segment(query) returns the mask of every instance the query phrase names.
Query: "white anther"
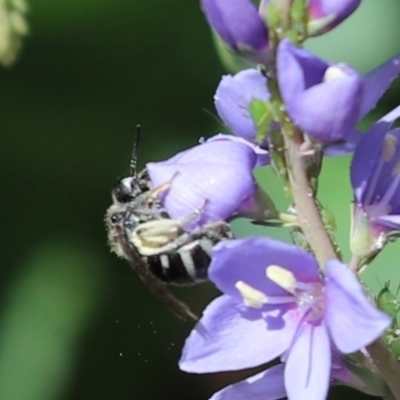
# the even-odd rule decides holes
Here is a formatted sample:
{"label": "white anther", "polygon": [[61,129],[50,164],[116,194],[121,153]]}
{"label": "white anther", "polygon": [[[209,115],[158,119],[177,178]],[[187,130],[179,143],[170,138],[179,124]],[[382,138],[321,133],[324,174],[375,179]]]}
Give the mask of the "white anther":
{"label": "white anther", "polygon": [[293,273],[290,271],[280,266],[276,265],[270,265],[266,267],[266,274],[267,278],[285,290],[291,293],[295,292],[297,281]]}
{"label": "white anther", "polygon": [[262,292],[246,283],[242,281],[239,281],[235,283],[236,290],[237,289],[243,298],[245,305],[249,307],[256,308],[260,308],[267,303],[268,299],[266,295]]}

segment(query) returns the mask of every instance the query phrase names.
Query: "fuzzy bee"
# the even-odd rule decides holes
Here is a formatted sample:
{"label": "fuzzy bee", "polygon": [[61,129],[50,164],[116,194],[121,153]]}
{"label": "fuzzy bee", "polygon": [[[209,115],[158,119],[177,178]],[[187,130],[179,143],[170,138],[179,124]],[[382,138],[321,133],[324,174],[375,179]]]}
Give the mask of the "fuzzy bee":
{"label": "fuzzy bee", "polygon": [[107,211],[105,219],[108,232],[108,239],[112,251],[126,260],[155,295],[161,299],[176,315],[184,319],[197,319],[188,306],[177,299],[167,288],[165,284],[194,284],[207,279],[207,271],[211,261],[212,247],[219,242],[232,237],[232,233],[228,224],[223,221],[210,223],[189,230],[184,227],[198,216],[203,210],[196,210],[191,214],[179,220],[171,219],[165,211],[158,196],[171,186],[172,180],[159,187],[153,187],[146,170],[136,173],[138,139],[140,135],[140,130],[138,126],[133,153],[130,164],[130,176],[120,179],[112,190],[112,197],[113,203]]}

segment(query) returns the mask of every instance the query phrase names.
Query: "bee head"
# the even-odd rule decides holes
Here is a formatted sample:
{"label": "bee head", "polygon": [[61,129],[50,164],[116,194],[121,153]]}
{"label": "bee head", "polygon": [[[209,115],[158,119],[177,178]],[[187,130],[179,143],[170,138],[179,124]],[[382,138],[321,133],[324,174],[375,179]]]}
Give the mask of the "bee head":
{"label": "bee head", "polygon": [[112,198],[114,202],[123,204],[130,202],[143,192],[143,188],[138,184],[137,176],[130,176],[118,180],[112,190]]}
{"label": "bee head", "polygon": [[119,179],[112,190],[112,197],[114,202],[124,204],[132,201],[133,200],[144,191],[143,185],[140,178],[137,172],[137,154],[141,132],[141,128],[140,125],[137,125],[131,159],[129,164],[130,168],[130,176]]}

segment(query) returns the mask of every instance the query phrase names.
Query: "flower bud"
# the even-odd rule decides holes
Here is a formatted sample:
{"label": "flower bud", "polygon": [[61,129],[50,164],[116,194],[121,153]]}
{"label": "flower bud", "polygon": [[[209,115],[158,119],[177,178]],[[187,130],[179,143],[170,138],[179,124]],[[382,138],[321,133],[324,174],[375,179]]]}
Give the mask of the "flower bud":
{"label": "flower bud", "polygon": [[[264,104],[269,100],[270,96],[267,86],[267,79],[258,69],[247,69],[241,71],[235,75],[226,75],[222,77],[214,96],[215,106],[220,117],[227,126],[231,129],[233,133],[253,143],[262,144],[257,141],[258,126],[256,121],[252,118],[251,109],[252,102],[259,101]],[[265,137],[267,132],[263,132]],[[269,126],[265,127],[268,131]]]}
{"label": "flower bud", "polygon": [[363,91],[363,83],[360,75],[354,70],[342,64],[332,65],[322,60],[305,50],[296,47],[288,40],[284,40],[279,44],[277,60],[278,80],[281,93],[289,115],[296,125],[318,142],[328,143],[340,140],[344,134],[353,128],[357,123]]}
{"label": "flower bud", "polygon": [[358,140],[360,136],[354,134],[357,123],[370,111],[375,107],[377,102],[400,71],[400,56],[394,57],[365,76],[359,75],[357,71],[343,64],[334,64],[325,62],[306,50],[294,46],[289,40],[285,39],[279,45],[277,57],[277,71],[279,87],[288,113],[294,123],[314,140],[325,145],[349,140],[355,142],[354,137]]}
{"label": "flower bud", "polygon": [[350,235],[350,247],[353,255],[358,257],[362,262],[364,264],[378,253],[387,244],[387,234],[389,230],[382,227],[374,227],[369,218],[368,215],[360,205],[354,205],[352,216],[351,230]]}
{"label": "flower bud", "polygon": [[238,53],[252,62],[261,63],[267,63],[269,55],[268,31],[255,6],[250,0],[201,0],[202,9],[209,23],[212,28],[230,49]]}
{"label": "flower bud", "polygon": [[362,0],[334,0],[336,1],[328,0],[309,0],[308,12],[309,18],[308,17],[307,31],[309,36],[316,36],[326,32],[332,29],[338,25],[356,10],[360,4]]}
{"label": "flower bud", "polygon": [[260,7],[260,14],[270,17],[271,9],[278,13],[281,26],[287,26],[290,20],[292,22],[305,23],[306,27],[307,36],[316,36],[324,33],[332,29],[338,25],[355,11],[360,4],[361,0],[296,0],[261,0]]}

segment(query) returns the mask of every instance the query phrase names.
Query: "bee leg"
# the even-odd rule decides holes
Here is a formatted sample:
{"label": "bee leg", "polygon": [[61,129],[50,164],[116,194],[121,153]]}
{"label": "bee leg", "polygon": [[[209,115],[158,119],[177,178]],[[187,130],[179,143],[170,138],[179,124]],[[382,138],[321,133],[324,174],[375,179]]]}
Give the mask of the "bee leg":
{"label": "bee leg", "polygon": [[186,216],[176,221],[180,223],[181,227],[185,227],[184,226],[198,218],[206,209],[209,203],[209,200],[207,199],[206,198],[202,206]]}
{"label": "bee leg", "polygon": [[167,218],[159,219],[145,222],[140,224],[133,232],[131,238],[132,242],[143,256],[155,255],[153,254],[168,246],[171,250],[172,247],[177,248],[187,241],[187,234],[185,234],[184,226],[197,218],[204,210],[207,204],[207,200],[201,208],[188,215],[183,218],[175,220]]}
{"label": "bee leg", "polygon": [[175,315],[184,320],[198,321],[198,316],[194,314],[186,304],[180,301],[158,280],[150,272],[145,262],[133,246],[129,238],[124,231],[120,229],[118,233],[121,245],[124,251],[127,256],[127,260],[130,265],[138,274],[144,283],[149,287],[150,291],[162,301]]}
{"label": "bee leg", "polygon": [[179,175],[179,171],[177,171],[168,181],[156,187],[151,190],[148,196],[147,202],[151,204],[155,201],[159,200],[159,195],[166,191],[170,188],[172,184],[174,179]]}
{"label": "bee leg", "polygon": [[229,225],[226,221],[222,220],[221,220],[206,224],[201,228],[205,231],[210,233],[209,234],[211,238],[212,237],[220,240],[222,238],[226,239],[230,239],[234,238],[234,236],[231,229]]}
{"label": "bee leg", "polygon": [[179,220],[165,219],[158,219],[142,223],[135,229],[132,235],[132,241],[138,249],[143,249],[147,248],[150,249],[156,249],[164,246],[176,240],[183,232],[182,226]]}

